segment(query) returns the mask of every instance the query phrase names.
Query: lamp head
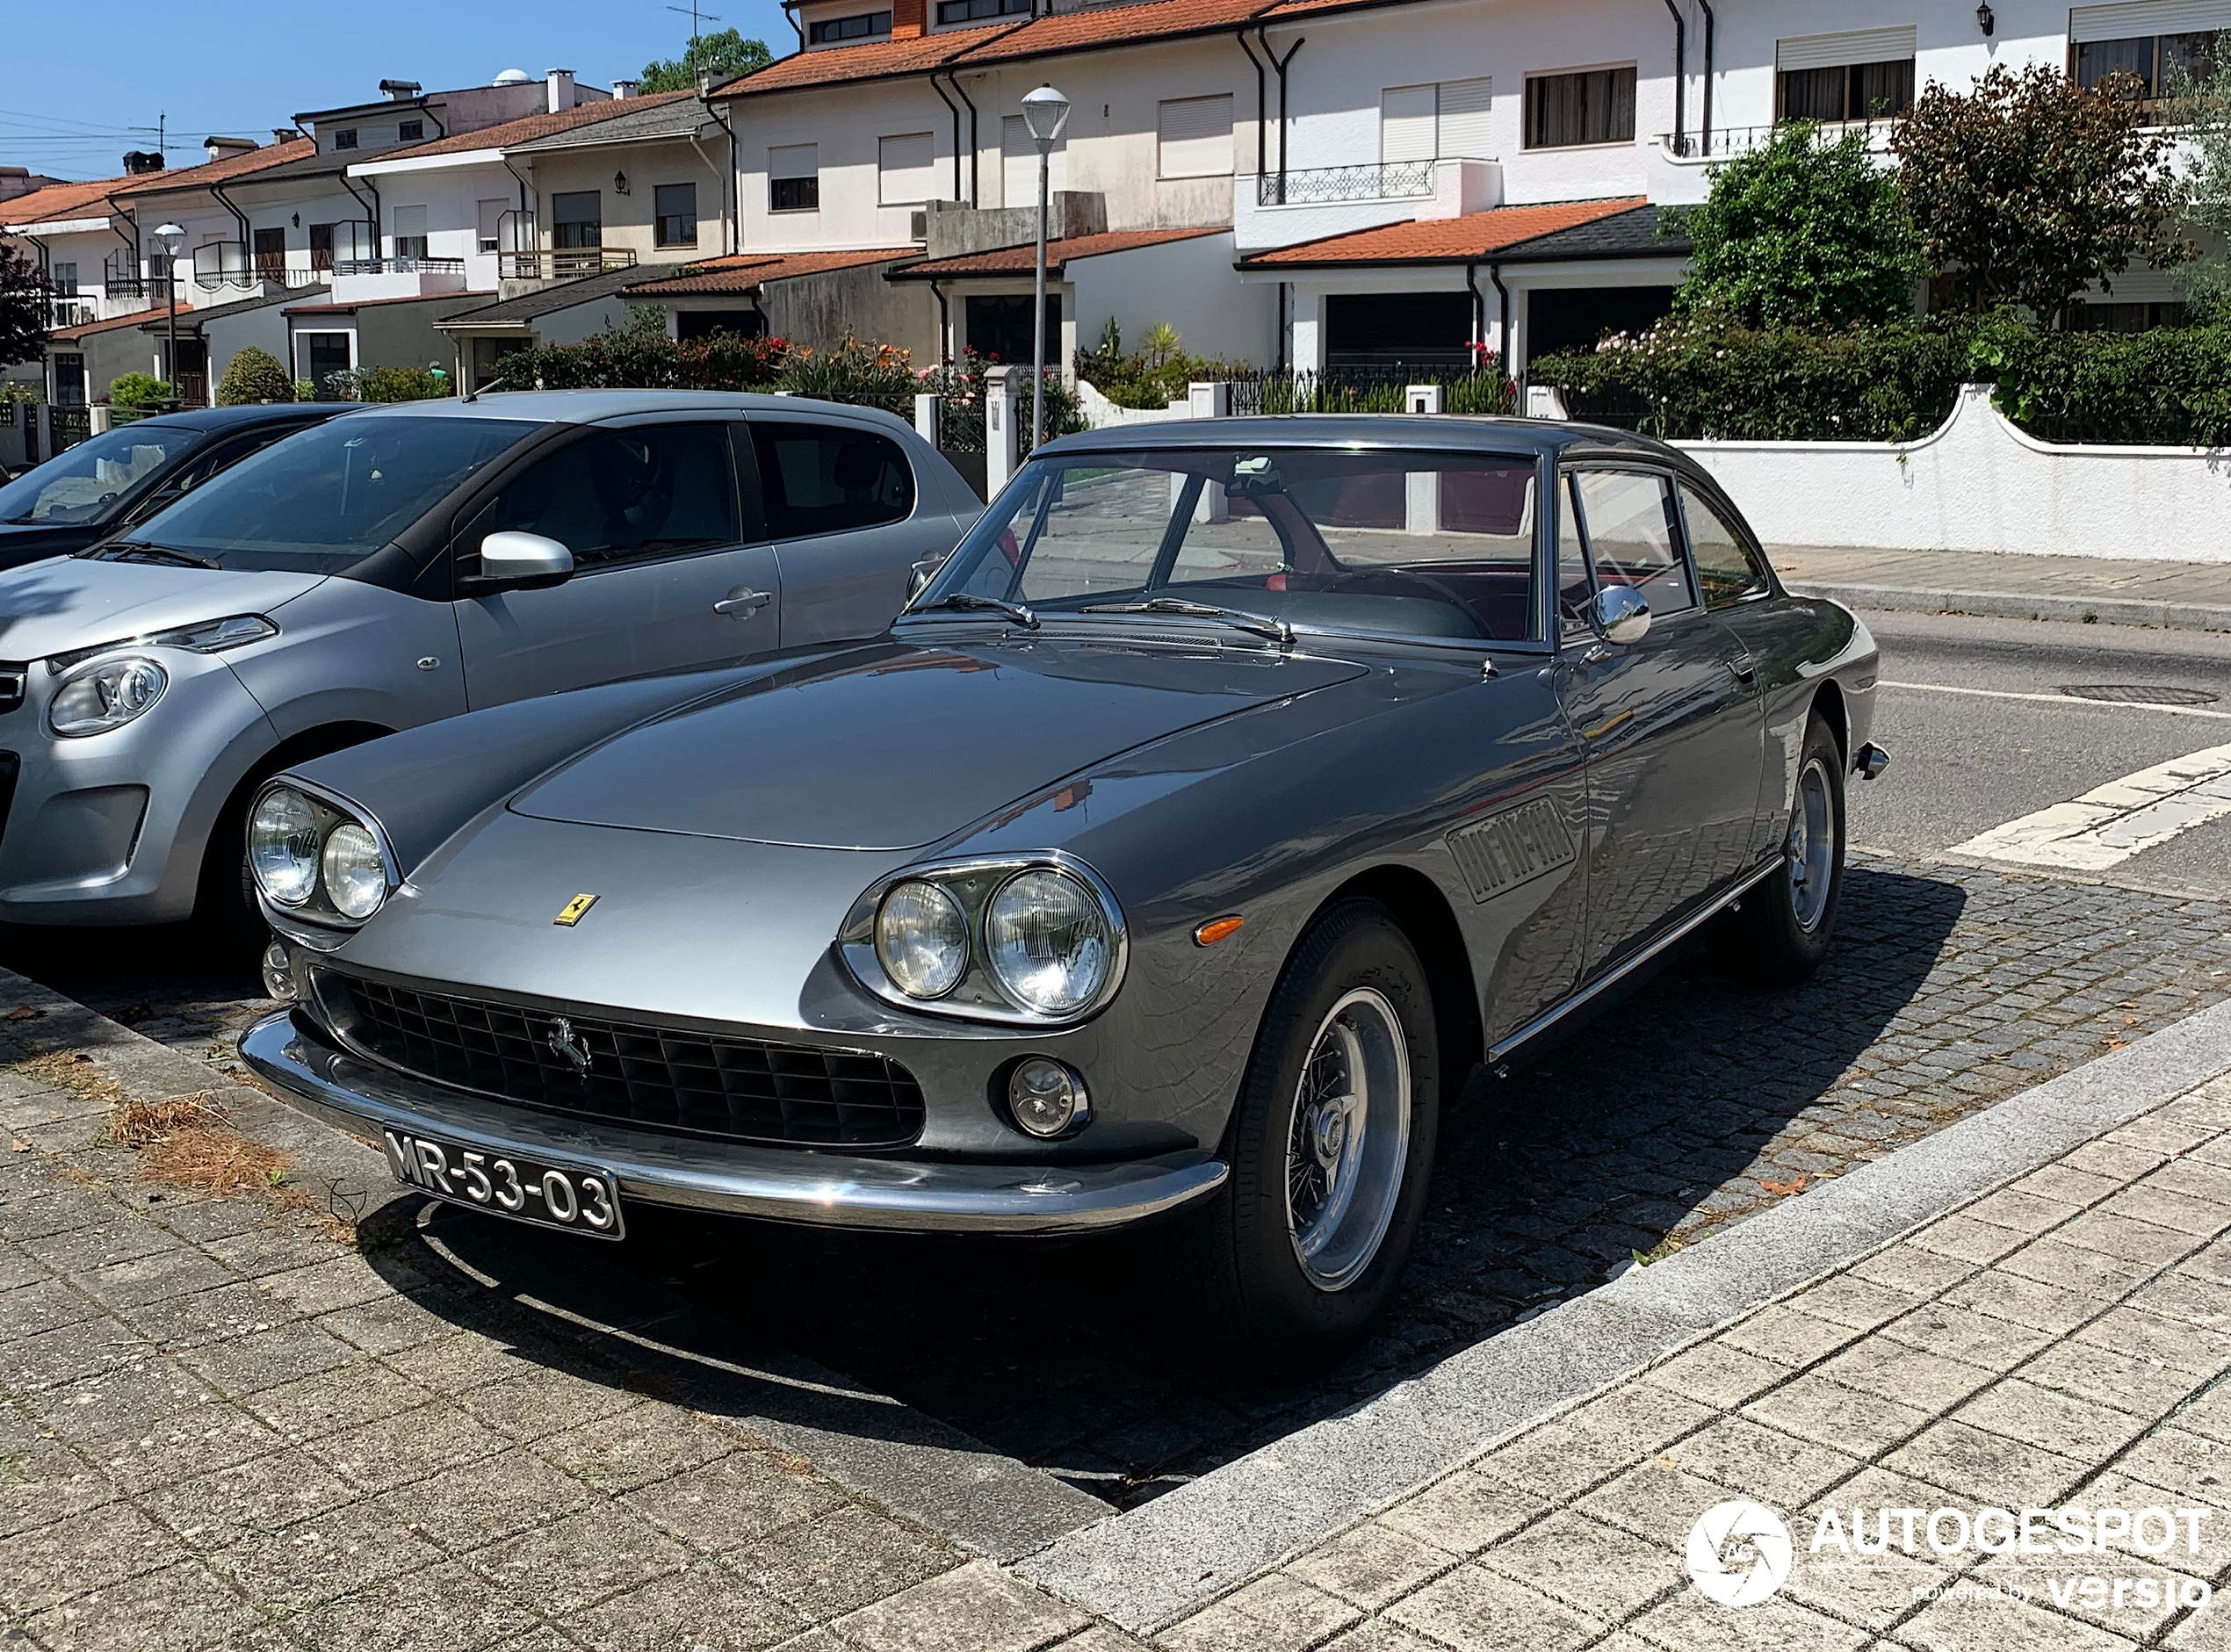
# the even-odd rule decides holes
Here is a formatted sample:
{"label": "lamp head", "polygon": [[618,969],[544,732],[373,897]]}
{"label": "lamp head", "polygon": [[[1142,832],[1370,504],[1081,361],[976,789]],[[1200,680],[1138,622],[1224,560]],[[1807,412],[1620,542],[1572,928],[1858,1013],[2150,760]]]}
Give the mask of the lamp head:
{"label": "lamp head", "polygon": [[1043,84],[1023,97],[1021,102],[1022,113],[1032,137],[1042,147],[1049,147],[1061,136],[1071,110],[1070,100],[1049,84]]}
{"label": "lamp head", "polygon": [[172,222],[167,222],[157,227],[154,233],[158,239],[163,242],[166,251],[175,254],[178,244],[185,233],[183,227]]}
{"label": "lamp head", "polygon": [[1988,0],[1982,0],[1976,9],[1976,18],[1982,32],[1988,38],[1995,33],[1995,14]]}

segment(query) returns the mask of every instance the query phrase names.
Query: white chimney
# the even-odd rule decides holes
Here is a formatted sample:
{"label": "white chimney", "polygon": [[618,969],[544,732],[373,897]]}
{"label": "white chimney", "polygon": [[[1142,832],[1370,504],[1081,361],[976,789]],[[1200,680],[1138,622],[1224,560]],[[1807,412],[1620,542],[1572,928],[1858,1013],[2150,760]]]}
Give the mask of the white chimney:
{"label": "white chimney", "polygon": [[612,86],[612,97],[616,100],[630,99],[637,95],[638,83],[633,79],[616,78]]}
{"label": "white chimney", "polygon": [[205,152],[209,162],[225,160],[233,156],[254,152],[259,147],[254,140],[236,137],[211,136],[205,139]]}
{"label": "white chimney", "polygon": [[574,70],[554,68],[547,72],[546,82],[548,90],[547,111],[553,113],[567,111],[575,106],[577,100]]}

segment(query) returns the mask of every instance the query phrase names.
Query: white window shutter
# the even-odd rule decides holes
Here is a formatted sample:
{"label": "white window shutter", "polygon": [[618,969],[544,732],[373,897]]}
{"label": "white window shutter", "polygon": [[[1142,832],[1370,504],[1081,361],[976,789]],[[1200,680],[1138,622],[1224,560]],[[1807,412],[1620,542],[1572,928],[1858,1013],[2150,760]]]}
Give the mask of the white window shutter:
{"label": "white window shutter", "polygon": [[1435,157],[1437,101],[1434,83],[1384,89],[1382,98],[1382,162],[1429,160]]}
{"label": "white window shutter", "polygon": [[2134,0],[2129,4],[2076,6],[2070,11],[2070,40],[2079,43],[2169,33],[2208,32],[2231,27],[2231,0]]}
{"label": "white window shutter", "polygon": [[1160,101],[1158,110],[1159,174],[1163,179],[1230,176],[1234,172],[1233,118],[1234,98],[1229,94]]}
{"label": "white window shutter", "polygon": [[1437,157],[1488,159],[1494,157],[1489,126],[1492,83],[1487,76],[1439,83]]}
{"label": "white window shutter", "polygon": [[802,144],[770,148],[769,151],[769,177],[773,179],[806,178],[818,177],[818,144]]}
{"label": "white window shutter", "polygon": [[934,136],[927,132],[882,137],[878,146],[878,203],[884,206],[915,206],[936,197]]}
{"label": "white window shutter", "polygon": [[1897,27],[1781,39],[1776,44],[1776,68],[1783,72],[1911,59],[1917,54],[1917,29],[1913,25]]}

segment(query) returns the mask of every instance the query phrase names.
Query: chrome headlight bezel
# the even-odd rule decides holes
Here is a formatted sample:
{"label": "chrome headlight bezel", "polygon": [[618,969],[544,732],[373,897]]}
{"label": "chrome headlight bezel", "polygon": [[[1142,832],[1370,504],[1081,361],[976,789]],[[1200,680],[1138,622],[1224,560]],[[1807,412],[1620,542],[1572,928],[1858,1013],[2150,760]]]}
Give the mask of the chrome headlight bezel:
{"label": "chrome headlight bezel", "polygon": [[[300,901],[286,901],[271,893],[259,876],[254,880],[266,919],[287,935],[304,939],[302,925],[327,931],[352,932],[383,910],[402,882],[396,857],[385,831],[371,812],[339,794],[295,776],[281,776],[266,783],[250,801],[250,825],[267,797],[278,791],[292,792],[308,804],[315,819],[317,873],[307,895]],[[349,915],[336,904],[327,886],[327,848],[336,832],[346,825],[368,833],[376,846],[385,885],[379,900],[360,916]]]}
{"label": "chrome headlight bezel", "polygon": [[[1121,988],[1128,963],[1128,927],[1115,893],[1094,869],[1074,855],[1059,850],[1013,855],[958,858],[905,867],[877,879],[853,905],[837,938],[839,950],[858,983],[880,999],[911,1011],[943,1017],[1037,1028],[1073,1027],[1101,1013]],[[1104,977],[1093,994],[1073,1010],[1051,1014],[1035,1010],[1006,987],[992,967],[984,934],[986,913],[997,894],[1017,876],[1031,871],[1058,871],[1081,885],[1096,902],[1109,937]],[[884,968],[877,949],[877,926],[886,896],[899,885],[917,881],[937,885],[957,904],[965,922],[969,956],[957,982],[935,999],[913,998],[904,992]]]}

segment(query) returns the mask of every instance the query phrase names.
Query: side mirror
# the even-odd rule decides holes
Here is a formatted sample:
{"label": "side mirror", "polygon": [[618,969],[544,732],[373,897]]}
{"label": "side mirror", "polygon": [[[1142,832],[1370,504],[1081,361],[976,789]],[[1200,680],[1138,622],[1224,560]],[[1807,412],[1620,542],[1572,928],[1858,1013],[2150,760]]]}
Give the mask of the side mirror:
{"label": "side mirror", "polygon": [[1594,601],[1594,624],[1606,640],[1617,644],[1631,644],[1640,641],[1650,630],[1651,615],[1644,598],[1629,586],[1611,586],[1601,589]]}
{"label": "side mirror", "polygon": [[562,582],[574,572],[574,562],[569,549],[560,542],[544,536],[519,530],[500,530],[485,536],[480,548],[481,571],[471,583],[475,589],[538,588]]}

